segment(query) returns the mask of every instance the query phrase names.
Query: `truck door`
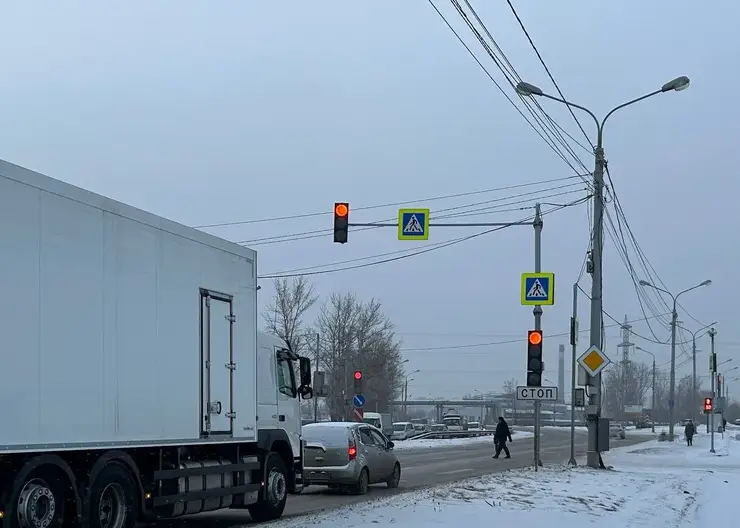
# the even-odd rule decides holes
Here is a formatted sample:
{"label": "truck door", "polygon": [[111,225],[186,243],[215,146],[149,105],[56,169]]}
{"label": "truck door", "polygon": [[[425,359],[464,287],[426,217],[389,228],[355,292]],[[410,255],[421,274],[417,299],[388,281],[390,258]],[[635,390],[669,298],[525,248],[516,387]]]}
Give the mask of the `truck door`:
{"label": "truck door", "polygon": [[302,421],[300,413],[300,401],[297,390],[297,383],[296,374],[293,362],[283,351],[278,350],[276,354],[276,363],[278,394],[278,413],[279,427],[287,432],[294,455],[300,452],[300,436],[302,425]]}
{"label": "truck door", "polygon": [[231,435],[233,431],[234,410],[232,406],[232,384],[235,365],[233,361],[233,326],[235,319],[232,309],[232,297],[205,290],[201,290],[201,356],[202,428],[201,432],[202,436],[217,435]]}

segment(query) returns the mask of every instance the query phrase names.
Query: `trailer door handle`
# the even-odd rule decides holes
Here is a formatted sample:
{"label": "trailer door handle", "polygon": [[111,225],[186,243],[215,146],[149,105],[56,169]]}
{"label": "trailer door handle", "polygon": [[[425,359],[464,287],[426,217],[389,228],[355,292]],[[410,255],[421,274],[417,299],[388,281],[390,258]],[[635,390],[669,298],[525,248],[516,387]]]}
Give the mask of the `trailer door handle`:
{"label": "trailer door handle", "polygon": [[280,422],[284,422],[285,420],[285,415],[281,414],[280,416],[279,414],[279,420]]}

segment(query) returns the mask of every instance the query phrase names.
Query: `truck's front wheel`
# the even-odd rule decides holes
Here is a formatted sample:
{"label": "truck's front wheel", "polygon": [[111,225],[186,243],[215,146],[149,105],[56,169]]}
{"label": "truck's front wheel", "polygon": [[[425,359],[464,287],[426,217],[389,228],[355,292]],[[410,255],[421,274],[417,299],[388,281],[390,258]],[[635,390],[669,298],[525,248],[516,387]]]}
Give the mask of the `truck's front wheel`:
{"label": "truck's front wheel", "polygon": [[262,496],[258,502],[247,509],[255,522],[264,522],[280,518],[285,508],[287,497],[287,471],[284,463],[279,454],[273,452],[268,454],[265,464],[265,476],[264,488]]}
{"label": "truck's front wheel", "polygon": [[137,520],[138,510],[137,488],[128,470],[118,462],[110,462],[102,468],[95,478],[90,487],[88,500],[83,517],[83,527],[88,528],[134,528]]}

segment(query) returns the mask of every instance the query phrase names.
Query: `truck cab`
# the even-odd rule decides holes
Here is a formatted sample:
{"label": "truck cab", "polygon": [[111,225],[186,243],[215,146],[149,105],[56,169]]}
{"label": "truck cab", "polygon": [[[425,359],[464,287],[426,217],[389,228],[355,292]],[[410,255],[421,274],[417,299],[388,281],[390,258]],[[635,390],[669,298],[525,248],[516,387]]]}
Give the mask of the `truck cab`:
{"label": "truck cab", "polygon": [[[288,435],[295,465],[299,465],[301,460],[301,425],[300,404],[302,396],[299,392],[301,371],[300,362],[309,362],[307,358],[299,358],[293,354],[281,338],[259,331],[257,339],[258,343],[257,366],[257,424],[258,434],[276,430],[283,430]],[[300,482],[296,487],[296,491],[300,491]]]}

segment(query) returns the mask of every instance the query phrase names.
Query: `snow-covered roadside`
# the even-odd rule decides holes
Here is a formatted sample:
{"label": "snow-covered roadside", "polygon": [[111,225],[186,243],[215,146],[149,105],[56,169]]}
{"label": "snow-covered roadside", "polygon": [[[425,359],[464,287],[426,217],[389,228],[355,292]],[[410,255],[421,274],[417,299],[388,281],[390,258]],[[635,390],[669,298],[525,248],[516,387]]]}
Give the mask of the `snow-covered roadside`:
{"label": "snow-covered roadside", "polygon": [[[493,440],[492,434],[491,435],[481,436],[465,438],[435,439],[423,439],[413,440],[415,439],[394,442],[394,450],[409,450],[461,446],[483,443],[492,444]],[[518,439],[529,438],[533,436],[533,432],[523,431],[514,431],[511,438],[516,441]]]}
{"label": "snow-covered roadside", "polygon": [[623,528],[627,526],[666,527],[712,526],[727,525],[733,514],[734,491],[740,483],[740,432],[715,437],[715,454],[709,453],[709,437],[704,433],[697,434],[691,448],[679,442],[671,443],[652,440],[637,445],[617,448],[604,455],[605,462],[613,467],[611,471],[595,470],[588,468],[546,467],[537,472],[532,469],[508,471],[419,492],[414,492],[330,512],[277,522],[271,526],[284,528],[317,527],[367,528],[381,526],[398,525],[410,528],[458,525],[481,527],[501,524],[561,526],[583,526],[597,522],[603,528]]}

